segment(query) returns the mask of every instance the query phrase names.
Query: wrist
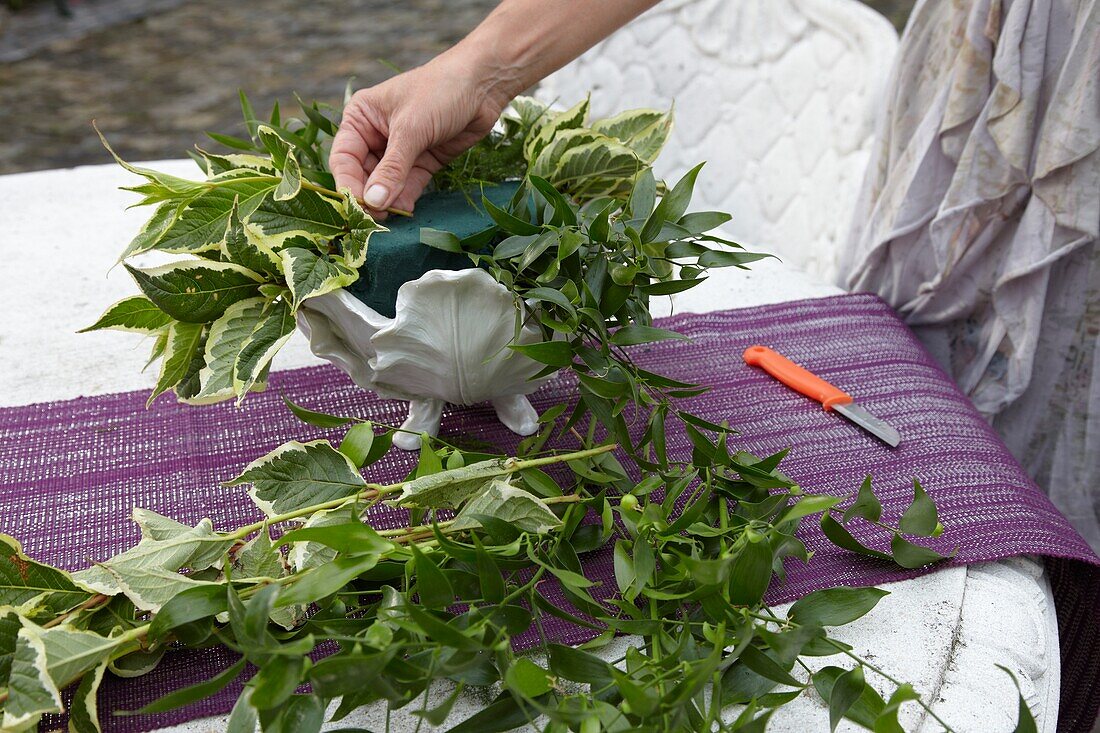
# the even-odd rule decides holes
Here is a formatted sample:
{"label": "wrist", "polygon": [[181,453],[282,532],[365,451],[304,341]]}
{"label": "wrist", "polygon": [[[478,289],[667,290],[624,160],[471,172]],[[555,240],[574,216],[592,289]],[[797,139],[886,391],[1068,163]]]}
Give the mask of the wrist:
{"label": "wrist", "polygon": [[519,44],[502,42],[500,35],[483,26],[478,28],[438,59],[450,65],[474,86],[476,93],[502,109],[513,99],[539,80],[532,77]]}

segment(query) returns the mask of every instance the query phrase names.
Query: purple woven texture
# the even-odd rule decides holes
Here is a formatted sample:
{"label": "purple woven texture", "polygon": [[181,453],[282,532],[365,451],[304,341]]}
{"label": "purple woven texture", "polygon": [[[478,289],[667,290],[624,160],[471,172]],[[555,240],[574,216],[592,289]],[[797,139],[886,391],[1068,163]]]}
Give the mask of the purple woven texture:
{"label": "purple woven texture", "polygon": [[[848,295],[700,315],[676,316],[661,324],[692,337],[690,342],[662,342],[632,351],[642,366],[682,380],[710,385],[713,390],[688,402],[687,409],[713,421],[726,420],[740,432],[730,443],[763,456],[793,446],[782,468],[808,490],[848,496],[869,472],[884,506],[884,521],[895,522],[912,498],[912,478],[918,478],[937,503],[947,531],[929,543],[944,554],[958,548],[951,564],[962,565],[1024,554],[1048,556],[1059,607],[1063,653],[1063,712],[1083,721],[1096,712],[1095,687],[1100,650],[1096,556],[1009,455],[1000,440],[886,304],[870,295]],[[143,393],[118,394],[0,409],[0,530],[19,538],[30,556],[73,570],[118,552],[139,540],[138,529],[128,519],[132,507],[144,507],[190,523],[209,516],[220,529],[255,521],[260,515],[241,490],[218,486],[252,460],[290,439],[336,438],[341,433],[301,425],[282,404],[281,393],[310,408],[398,425],[404,417],[404,405],[363,392],[334,367],[324,366],[274,373],[269,391],[249,398],[240,410],[227,404],[195,409],[163,398],[146,411]],[[768,344],[853,395],[858,402],[899,429],[903,443],[894,450],[743,362],[740,353],[754,343]],[[815,556],[809,567],[791,561],[786,582],[768,592],[772,603],[792,600],[816,589],[840,585],[872,585],[921,575],[832,547],[811,522],[802,537]],[[171,689],[211,677],[233,661],[225,651],[171,653],[154,673],[134,681],[108,678],[100,695],[100,711],[135,709]],[[518,440],[498,424],[487,406],[448,409],[442,422],[445,437],[485,441],[509,451]],[[172,713],[108,720],[107,731],[138,731],[228,711],[239,689],[237,685],[212,698]],[[395,450],[370,470],[371,481],[399,480],[415,463],[415,456]],[[589,576],[614,587],[611,551],[601,550],[583,557]],[[557,379],[532,396],[539,410],[571,398],[571,383]],[[591,632],[550,617],[544,625],[549,637],[574,644],[590,637]],[[687,455],[691,447],[669,421],[669,455]],[[397,526],[403,514],[380,506],[372,518],[377,526]],[[855,537],[880,548],[887,538],[870,528],[854,527]]]}

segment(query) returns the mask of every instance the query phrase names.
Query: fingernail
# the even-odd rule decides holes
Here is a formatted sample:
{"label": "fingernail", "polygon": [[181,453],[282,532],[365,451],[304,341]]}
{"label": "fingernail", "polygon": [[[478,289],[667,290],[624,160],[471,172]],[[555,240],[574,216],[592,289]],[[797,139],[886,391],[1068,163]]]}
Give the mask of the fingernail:
{"label": "fingernail", "polygon": [[377,209],[382,208],[388,197],[388,190],[383,186],[379,184],[375,184],[368,188],[365,194],[364,199],[365,203],[370,207]]}

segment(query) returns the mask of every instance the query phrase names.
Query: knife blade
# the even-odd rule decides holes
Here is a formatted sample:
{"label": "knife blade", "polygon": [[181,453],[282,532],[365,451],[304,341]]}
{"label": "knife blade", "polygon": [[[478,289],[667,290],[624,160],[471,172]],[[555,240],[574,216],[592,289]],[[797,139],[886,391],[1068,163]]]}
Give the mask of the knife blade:
{"label": "knife blade", "polygon": [[835,411],[892,447],[899,445],[901,437],[897,430],[856,403],[850,395],[817,376],[766,346],[754,345],[745,350],[743,354],[744,361],[750,365],[759,367],[785,385],[822,404],[826,411]]}

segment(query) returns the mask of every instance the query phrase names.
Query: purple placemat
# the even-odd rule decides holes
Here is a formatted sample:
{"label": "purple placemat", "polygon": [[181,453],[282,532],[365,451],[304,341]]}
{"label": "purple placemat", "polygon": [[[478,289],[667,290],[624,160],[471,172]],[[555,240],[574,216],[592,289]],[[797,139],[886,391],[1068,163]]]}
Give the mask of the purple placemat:
{"label": "purple placemat", "polygon": [[[692,337],[690,342],[667,342],[634,349],[635,358],[644,366],[679,379],[711,385],[713,390],[690,401],[689,410],[715,421],[726,419],[741,433],[736,446],[763,455],[794,445],[783,470],[809,489],[844,495],[852,493],[867,472],[872,473],[888,521],[895,521],[911,499],[911,478],[918,477],[937,503],[948,530],[932,544],[943,553],[959,548],[951,564],[968,564],[1024,554],[1045,555],[1058,607],[1063,666],[1059,730],[1088,730],[1100,701],[1100,575],[1097,557],[1028,478],[988,426],[887,305],[872,295],[848,295],[700,315],[676,316],[663,323]],[[0,409],[0,531],[19,537],[29,555],[74,570],[137,542],[137,528],[126,519],[132,507],[140,506],[192,523],[209,516],[221,529],[255,521],[259,512],[236,490],[218,486],[248,462],[288,440],[338,436],[341,431],[325,431],[301,424],[282,406],[280,392],[308,407],[398,425],[405,407],[361,391],[334,367],[324,366],[273,373],[269,393],[250,397],[240,410],[227,404],[195,409],[163,398],[146,411],[144,393],[128,393]],[[843,389],[902,433],[902,445],[893,450],[741,361],[741,352],[755,342],[771,345]],[[786,582],[768,592],[771,603],[788,601],[825,586],[878,584],[920,575],[838,550],[810,526],[802,537],[815,556],[809,568],[790,562]],[[134,681],[106,680],[100,695],[100,710],[135,709],[173,688],[211,677],[234,660],[225,651],[171,653],[154,673]],[[517,442],[484,406],[448,410],[443,420],[443,434],[492,443],[507,451]],[[139,731],[228,711],[240,687],[236,684],[215,697],[172,713],[106,721],[108,731]],[[372,469],[373,480],[397,480],[413,466],[416,457],[395,450]],[[570,399],[571,383],[558,379],[532,396],[537,409]],[[614,587],[611,552],[600,550],[584,557],[589,573]],[[569,644],[588,639],[591,632],[550,618],[547,635]],[[669,453],[690,451],[684,434],[669,432]],[[393,526],[398,518],[379,507],[376,524]]]}

